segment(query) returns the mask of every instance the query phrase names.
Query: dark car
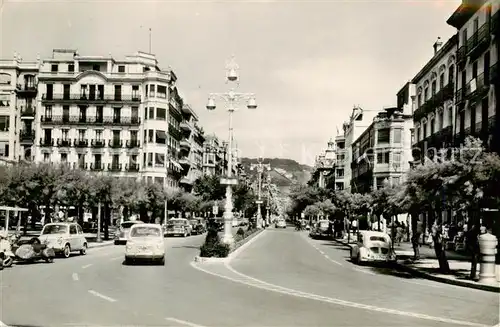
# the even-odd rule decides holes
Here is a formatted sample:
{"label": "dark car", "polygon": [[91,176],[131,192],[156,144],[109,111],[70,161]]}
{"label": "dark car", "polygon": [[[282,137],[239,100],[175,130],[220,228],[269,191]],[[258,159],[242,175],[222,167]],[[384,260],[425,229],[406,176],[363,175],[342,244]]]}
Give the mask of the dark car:
{"label": "dark car", "polygon": [[198,235],[202,234],[206,232],[206,227],[203,221],[203,219],[193,219],[190,221],[193,227],[193,229],[192,233],[196,235]]}

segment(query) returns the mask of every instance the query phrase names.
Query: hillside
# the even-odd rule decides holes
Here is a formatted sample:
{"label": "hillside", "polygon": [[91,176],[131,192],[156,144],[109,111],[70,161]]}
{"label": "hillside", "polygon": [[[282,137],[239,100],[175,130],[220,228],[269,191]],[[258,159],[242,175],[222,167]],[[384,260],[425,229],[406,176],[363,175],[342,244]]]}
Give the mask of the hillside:
{"label": "hillside", "polygon": [[[313,168],[309,166],[300,164],[294,160],[278,158],[264,158],[263,163],[271,165],[272,170],[270,171],[271,181],[279,187],[281,191],[286,192],[292,184],[296,183],[305,184],[310,178]],[[241,158],[241,163],[244,169],[245,173],[253,177],[255,177],[257,173],[255,170],[251,171],[250,168],[251,164],[258,164],[258,158]]]}

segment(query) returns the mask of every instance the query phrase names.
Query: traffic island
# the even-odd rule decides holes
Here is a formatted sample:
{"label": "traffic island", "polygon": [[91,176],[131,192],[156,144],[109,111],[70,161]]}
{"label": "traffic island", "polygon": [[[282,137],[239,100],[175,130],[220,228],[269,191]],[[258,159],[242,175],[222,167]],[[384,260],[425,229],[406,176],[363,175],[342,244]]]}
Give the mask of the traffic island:
{"label": "traffic island", "polygon": [[222,242],[219,237],[216,231],[210,231],[207,235],[204,243],[200,248],[200,255],[195,257],[194,261],[198,263],[220,263],[229,261],[236,252],[235,251],[239,249],[264,230],[250,228],[246,230],[239,228],[235,236],[235,242],[231,246]]}

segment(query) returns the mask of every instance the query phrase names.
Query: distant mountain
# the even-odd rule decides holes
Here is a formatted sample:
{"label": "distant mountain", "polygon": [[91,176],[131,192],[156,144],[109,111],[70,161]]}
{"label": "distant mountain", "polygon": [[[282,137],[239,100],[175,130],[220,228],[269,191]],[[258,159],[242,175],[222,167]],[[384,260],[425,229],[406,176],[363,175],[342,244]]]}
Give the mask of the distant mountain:
{"label": "distant mountain", "polygon": [[[310,179],[313,168],[307,165],[301,164],[292,159],[274,158],[264,158],[262,163],[269,163],[271,167],[270,175],[271,177],[271,182],[279,187],[282,192],[287,192],[290,186],[297,183],[302,184],[306,184],[309,179]],[[255,179],[257,173],[256,170],[250,170],[251,164],[258,164],[258,158],[241,158],[241,163],[246,174]]]}

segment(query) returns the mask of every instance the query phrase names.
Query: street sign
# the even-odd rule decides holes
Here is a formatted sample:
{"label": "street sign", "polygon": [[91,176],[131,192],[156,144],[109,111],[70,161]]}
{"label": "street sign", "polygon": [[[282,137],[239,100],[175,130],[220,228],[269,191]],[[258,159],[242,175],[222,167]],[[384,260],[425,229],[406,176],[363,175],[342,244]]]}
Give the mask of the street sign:
{"label": "street sign", "polygon": [[218,205],[214,205],[212,209],[213,209],[213,214],[216,215],[218,214]]}
{"label": "street sign", "polygon": [[255,202],[257,203],[255,204],[261,204],[264,202],[260,200],[259,200]]}
{"label": "street sign", "polygon": [[220,183],[223,185],[236,185],[238,184],[238,180],[235,178],[222,177]]}

